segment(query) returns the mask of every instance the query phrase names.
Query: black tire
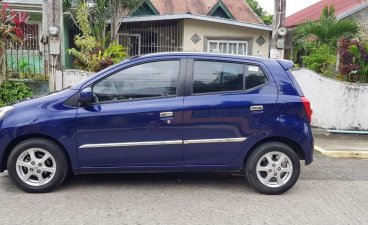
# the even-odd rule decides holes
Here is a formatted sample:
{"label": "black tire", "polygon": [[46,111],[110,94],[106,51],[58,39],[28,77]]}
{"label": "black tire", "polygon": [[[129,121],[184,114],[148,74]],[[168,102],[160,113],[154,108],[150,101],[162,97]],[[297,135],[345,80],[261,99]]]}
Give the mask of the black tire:
{"label": "black tire", "polygon": [[[297,155],[294,150],[287,145],[282,143],[276,142],[268,142],[256,147],[249,157],[247,158],[245,168],[245,173],[248,180],[252,187],[256,189],[259,192],[264,194],[273,195],[281,194],[287,191],[294,186],[298,179],[300,172],[300,163]],[[282,156],[280,155],[286,156],[285,161],[281,162],[283,160],[279,160],[276,158]],[[266,160],[266,155],[276,157],[271,159],[273,161],[269,162],[267,158]],[[257,172],[257,167],[258,163],[262,169]],[[281,171],[287,171],[292,171],[291,173],[287,172],[278,172]],[[267,167],[266,171],[261,171],[265,169]],[[289,161],[290,159],[290,163],[286,163]]]}
{"label": "black tire", "polygon": [[[57,144],[50,140],[39,138],[32,138],[21,142],[14,147],[9,156],[7,166],[8,174],[15,184],[19,188],[26,192],[33,193],[44,193],[52,191],[62,183],[67,175],[69,169],[68,160],[64,150]],[[22,162],[26,163],[26,166],[21,166],[17,165],[17,161],[20,156]],[[30,152],[34,152],[33,161]],[[51,156],[45,156],[47,151]],[[29,178],[26,178],[29,172],[31,174]],[[55,171],[53,172],[49,172],[44,170]],[[37,176],[42,176],[41,179]],[[43,162],[43,155],[45,160]],[[23,177],[23,180],[20,178]]]}

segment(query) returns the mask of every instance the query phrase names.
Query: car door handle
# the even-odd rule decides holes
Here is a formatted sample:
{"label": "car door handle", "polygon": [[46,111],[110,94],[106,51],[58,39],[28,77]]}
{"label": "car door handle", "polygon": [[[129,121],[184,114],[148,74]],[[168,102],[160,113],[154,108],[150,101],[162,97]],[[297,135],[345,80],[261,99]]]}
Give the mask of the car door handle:
{"label": "car door handle", "polygon": [[255,105],[250,107],[250,111],[254,112],[257,111],[263,111],[263,106],[261,105]]}
{"label": "car door handle", "polygon": [[172,118],[173,116],[173,112],[161,112],[160,115],[161,120],[163,118],[168,118],[168,117]]}

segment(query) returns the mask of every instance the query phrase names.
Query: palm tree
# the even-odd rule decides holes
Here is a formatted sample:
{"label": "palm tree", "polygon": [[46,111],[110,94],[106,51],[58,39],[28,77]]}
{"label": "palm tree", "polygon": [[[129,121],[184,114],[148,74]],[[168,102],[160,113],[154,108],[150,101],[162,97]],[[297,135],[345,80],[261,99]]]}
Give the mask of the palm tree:
{"label": "palm tree", "polygon": [[337,42],[339,38],[344,37],[351,37],[359,32],[359,26],[357,22],[351,19],[337,20],[334,7],[332,6],[329,7],[325,6],[322,15],[318,21],[308,21],[296,27],[296,28],[293,32],[293,45],[295,52],[299,52],[305,50],[305,46],[308,42],[312,41],[316,42],[320,44],[326,44],[336,51],[337,46]]}
{"label": "palm tree", "polygon": [[[112,41],[116,41],[118,31],[122,22],[122,19],[126,16],[133,10],[140,6],[142,0],[63,0],[63,11],[68,14],[69,14],[75,25],[80,29],[76,21],[76,15],[75,11],[78,4],[83,3],[87,3],[90,7],[90,17],[92,18],[93,28],[93,33],[99,34],[103,36],[102,41],[106,38],[110,38]],[[109,21],[111,23],[110,30],[111,37],[106,36],[107,32],[106,29]]]}

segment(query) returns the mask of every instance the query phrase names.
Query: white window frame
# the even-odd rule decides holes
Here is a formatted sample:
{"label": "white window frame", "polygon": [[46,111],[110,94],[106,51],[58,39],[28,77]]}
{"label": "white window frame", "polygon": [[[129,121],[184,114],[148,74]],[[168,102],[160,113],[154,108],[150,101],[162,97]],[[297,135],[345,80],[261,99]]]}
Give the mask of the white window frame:
{"label": "white window frame", "polygon": [[[207,52],[210,52],[210,44],[216,43],[219,48],[220,43],[222,44],[226,44],[227,48],[227,54],[234,54],[229,52],[229,44],[236,44],[236,48],[238,52],[239,46],[239,44],[244,44],[246,45],[245,54],[243,55],[248,55],[249,47],[249,42],[247,41],[243,41],[225,40],[208,40],[207,43]],[[216,52],[220,53],[220,49],[218,48]],[[235,54],[239,55],[238,53]]]}

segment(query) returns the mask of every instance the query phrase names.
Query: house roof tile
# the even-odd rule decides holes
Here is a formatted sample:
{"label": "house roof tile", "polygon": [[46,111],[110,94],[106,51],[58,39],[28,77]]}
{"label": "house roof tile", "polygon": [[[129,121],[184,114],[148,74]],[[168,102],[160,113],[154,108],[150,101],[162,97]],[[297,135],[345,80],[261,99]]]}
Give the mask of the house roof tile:
{"label": "house roof tile", "polygon": [[360,5],[366,3],[367,0],[322,0],[294,14],[287,17],[285,23],[287,28],[288,27],[292,27],[307,21],[310,20],[318,20],[320,17],[325,6],[329,6],[333,5],[335,8],[335,14],[337,17],[342,14],[347,12]]}
{"label": "house roof tile", "polygon": [[[211,10],[220,0],[150,0],[155,7],[160,13],[161,15],[183,14],[188,13],[196,15],[207,15]],[[263,24],[259,17],[255,14],[244,0],[221,0],[236,20],[244,22],[252,23],[257,24]]]}

